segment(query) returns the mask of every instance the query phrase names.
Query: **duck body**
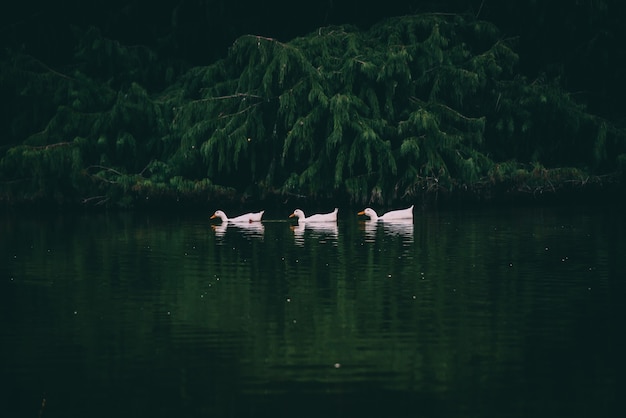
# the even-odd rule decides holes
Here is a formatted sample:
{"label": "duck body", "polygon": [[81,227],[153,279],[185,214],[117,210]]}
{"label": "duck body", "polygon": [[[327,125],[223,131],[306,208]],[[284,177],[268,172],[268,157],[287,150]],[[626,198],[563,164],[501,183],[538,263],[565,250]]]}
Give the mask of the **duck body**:
{"label": "duck body", "polygon": [[411,205],[409,208],[391,211],[388,212],[380,216],[371,208],[367,208],[360,212],[358,212],[358,215],[364,215],[369,217],[373,221],[397,221],[401,220],[404,221],[413,219],[413,211],[414,205]]}
{"label": "duck body", "polygon": [[228,218],[224,212],[218,209],[210,218],[211,219],[220,218],[223,223],[231,222],[236,223],[244,223],[261,222],[264,211],[253,213],[248,213],[232,218]]}
{"label": "duck body", "polygon": [[328,222],[337,222],[337,216],[338,210],[336,207],[333,212],[328,213],[324,214],[316,214],[306,217],[303,211],[299,209],[294,210],[294,212],[288,218],[297,217],[298,219],[298,223],[309,222],[313,223]]}

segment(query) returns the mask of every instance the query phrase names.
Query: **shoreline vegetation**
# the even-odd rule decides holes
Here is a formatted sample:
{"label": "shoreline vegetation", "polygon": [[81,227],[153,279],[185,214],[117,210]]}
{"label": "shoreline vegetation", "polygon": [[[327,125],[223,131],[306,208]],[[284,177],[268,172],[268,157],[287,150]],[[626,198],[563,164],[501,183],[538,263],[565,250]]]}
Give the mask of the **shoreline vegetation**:
{"label": "shoreline vegetation", "polygon": [[380,208],[393,209],[413,204],[422,209],[477,207],[530,206],[555,206],[578,205],[589,206],[622,205],[626,203],[623,177],[617,175],[562,177],[545,170],[540,178],[524,172],[514,179],[505,180],[495,183],[489,180],[472,185],[462,185],[451,190],[437,184],[436,179],[430,179],[418,193],[388,203],[372,202],[354,202],[344,196],[327,196],[320,198],[312,196],[271,192],[256,194],[241,193],[231,189],[212,190],[207,192],[197,191],[182,195],[175,191],[139,189],[131,191],[126,197],[131,203],[125,206],[118,203],[110,204],[109,197],[104,195],[77,199],[66,199],[62,196],[31,196],[16,200],[0,199],[0,208],[6,211],[16,210],[37,212],[74,211],[86,212],[139,210],[153,212],[168,211],[181,211],[193,213],[214,211],[219,208],[231,211],[269,208],[271,212],[277,212],[286,207],[306,207],[310,209],[342,208],[342,213],[346,210],[356,210],[368,205]]}
{"label": "shoreline vegetation", "polygon": [[340,206],[393,206],[573,200],[587,198],[618,202],[625,195],[626,129],[618,123],[593,114],[560,86],[559,79],[527,78],[519,71],[514,39],[505,39],[494,24],[461,15],[422,14],[388,19],[364,31],[349,25],[322,27],[308,35],[287,41],[247,34],[233,42],[227,57],[207,66],[180,68],[146,47],[128,46],[104,37],[96,27],[79,34],[73,63],[56,70],[29,55],[6,50],[1,57],[0,89],[14,105],[8,118],[3,119],[0,147],[0,206],[12,207],[125,208],[257,205],[261,202],[310,202],[313,206],[335,201]]}

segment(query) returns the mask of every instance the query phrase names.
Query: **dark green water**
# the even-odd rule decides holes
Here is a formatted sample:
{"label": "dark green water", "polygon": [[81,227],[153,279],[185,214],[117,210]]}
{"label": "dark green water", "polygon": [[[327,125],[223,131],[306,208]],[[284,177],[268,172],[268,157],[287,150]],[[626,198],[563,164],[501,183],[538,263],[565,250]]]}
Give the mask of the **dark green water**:
{"label": "dark green water", "polygon": [[374,226],[342,212],[336,228],[300,230],[284,220],[287,214],[270,214],[260,228],[212,228],[207,216],[117,214],[60,216],[4,215],[0,220],[0,360],[2,383],[0,415],[8,417],[575,417],[616,417],[623,379],[624,283],[626,268],[626,230],[620,209],[588,208],[470,210],[450,212],[417,212],[414,225]]}

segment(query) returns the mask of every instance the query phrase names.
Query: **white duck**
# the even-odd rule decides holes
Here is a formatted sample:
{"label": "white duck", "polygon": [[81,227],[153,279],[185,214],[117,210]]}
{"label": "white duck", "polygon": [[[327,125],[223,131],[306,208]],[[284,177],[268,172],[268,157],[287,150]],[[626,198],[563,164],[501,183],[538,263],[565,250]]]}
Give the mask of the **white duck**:
{"label": "white duck", "polygon": [[373,221],[392,221],[413,219],[413,209],[414,205],[412,205],[408,208],[399,210],[390,211],[384,214],[385,215],[378,216],[376,212],[371,208],[367,208],[360,212],[358,212],[358,215],[364,215],[369,217]]}
{"label": "white duck", "polygon": [[231,222],[236,223],[242,223],[260,222],[264,213],[264,211],[253,213],[248,213],[238,216],[234,218],[228,218],[224,212],[218,209],[210,218],[211,219],[220,218],[223,223]]}
{"label": "white duck", "polygon": [[316,214],[306,217],[303,211],[299,209],[294,210],[294,212],[288,218],[297,217],[299,223],[308,222],[337,222],[337,216],[338,210],[336,207],[333,212],[328,213],[324,214]]}

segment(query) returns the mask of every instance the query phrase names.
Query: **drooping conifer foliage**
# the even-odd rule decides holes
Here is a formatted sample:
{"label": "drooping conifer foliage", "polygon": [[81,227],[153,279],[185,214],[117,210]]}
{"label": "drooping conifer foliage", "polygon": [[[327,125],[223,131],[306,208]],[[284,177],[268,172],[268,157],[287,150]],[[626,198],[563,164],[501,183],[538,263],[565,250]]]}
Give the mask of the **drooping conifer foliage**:
{"label": "drooping conifer foliage", "polygon": [[414,201],[430,193],[528,187],[532,189],[623,170],[626,150],[625,134],[610,123],[590,114],[552,80],[526,80],[518,71],[514,40],[505,40],[491,23],[454,15],[423,14],[386,20],[365,32],[349,26],[322,27],[311,34],[285,42],[250,34],[237,39],[226,58],[208,66],[181,70],[145,48],[127,47],[103,38],[96,30],[82,35],[74,66],[61,73],[30,57],[12,54],[0,74],[0,88],[18,100],[9,131],[0,144],[0,198],[6,200],[49,199],[130,205],[137,199],[171,198],[200,199],[238,194],[260,196],[291,194],[356,202]]}

